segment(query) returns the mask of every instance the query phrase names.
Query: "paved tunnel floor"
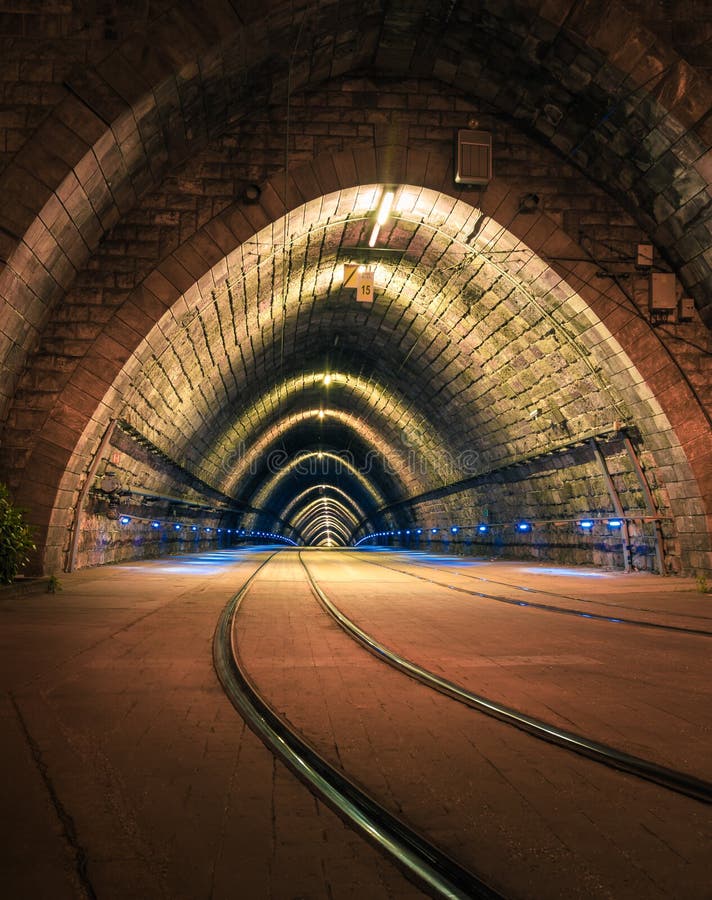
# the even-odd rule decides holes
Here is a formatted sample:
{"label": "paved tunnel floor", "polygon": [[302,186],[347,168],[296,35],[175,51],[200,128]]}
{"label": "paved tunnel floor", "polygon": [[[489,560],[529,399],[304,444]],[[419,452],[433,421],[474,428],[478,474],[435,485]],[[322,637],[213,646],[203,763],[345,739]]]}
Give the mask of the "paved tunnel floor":
{"label": "paved tunnel floor", "polygon": [[[247,729],[222,691],[212,667],[212,638],[218,616],[231,596],[268,555],[267,549],[242,549],[91,570],[62,577],[62,593],[0,591],[2,712],[3,812],[0,832],[3,888],[7,897],[192,898],[411,898],[422,894],[306,790]],[[298,731],[395,811],[512,897],[709,897],[706,857],[712,832],[708,807],[566,753],[476,713],[392,671],[347,638],[316,604],[295,551],[284,551],[261,571],[247,595],[236,626],[242,659],[261,691]],[[343,610],[387,645],[462,684],[561,725],[710,780],[711,697],[709,679],[709,638],[606,621],[624,617],[712,632],[712,599],[696,592],[693,580],[380,552],[304,552],[313,577]],[[532,607],[533,602],[602,615],[595,620]]]}

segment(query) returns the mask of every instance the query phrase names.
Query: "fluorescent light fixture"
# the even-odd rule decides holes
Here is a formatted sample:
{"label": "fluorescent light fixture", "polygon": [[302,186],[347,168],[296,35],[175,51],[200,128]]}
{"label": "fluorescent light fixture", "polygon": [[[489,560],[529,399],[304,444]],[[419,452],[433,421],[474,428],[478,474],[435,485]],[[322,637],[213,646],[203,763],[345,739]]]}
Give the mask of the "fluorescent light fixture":
{"label": "fluorescent light fixture", "polygon": [[331,382],[332,381],[332,377],[331,375],[327,373],[324,377],[323,381],[324,385],[328,386]]}
{"label": "fluorescent light fixture", "polygon": [[368,243],[369,247],[373,247],[376,243],[380,229],[380,226],[377,222],[373,227],[373,229]]}
{"label": "fluorescent light fixture", "polygon": [[390,213],[394,198],[394,191],[387,191],[383,194],[376,218],[376,223],[380,226],[384,225]]}

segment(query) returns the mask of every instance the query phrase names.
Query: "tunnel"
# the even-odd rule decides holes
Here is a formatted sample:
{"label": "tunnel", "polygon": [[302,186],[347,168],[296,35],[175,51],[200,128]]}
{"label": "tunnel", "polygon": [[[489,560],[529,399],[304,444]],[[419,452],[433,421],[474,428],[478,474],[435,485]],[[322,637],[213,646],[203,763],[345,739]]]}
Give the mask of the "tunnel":
{"label": "tunnel", "polygon": [[6,896],[80,900],[301,900],[453,900],[701,900],[709,897],[712,699],[709,672],[712,565],[712,5],[704,0],[10,0],[0,3],[0,756],[6,775],[0,795],[0,868]]}
{"label": "tunnel", "polygon": [[[566,17],[523,1],[499,10],[480,3],[389,4],[364,12],[358,4],[324,2],[297,11],[276,2],[267,12],[208,3],[200,16],[185,3],[151,14],[123,11],[101,34],[79,29],[93,59],[72,66],[61,35],[46,50],[56,75],[36,65],[38,80],[56,78],[44,99],[16,100],[3,163],[2,478],[36,532],[30,572],[50,573],[273,535],[296,544],[416,546],[461,554],[542,559],[675,574],[710,571],[709,186],[706,69],[694,62],[703,52],[683,12],[668,45],[652,38],[667,26],[646,4],[634,4],[644,32],[618,47],[620,16],[592,17],[583,8]],[[475,146],[487,157],[482,172],[461,173]]]}

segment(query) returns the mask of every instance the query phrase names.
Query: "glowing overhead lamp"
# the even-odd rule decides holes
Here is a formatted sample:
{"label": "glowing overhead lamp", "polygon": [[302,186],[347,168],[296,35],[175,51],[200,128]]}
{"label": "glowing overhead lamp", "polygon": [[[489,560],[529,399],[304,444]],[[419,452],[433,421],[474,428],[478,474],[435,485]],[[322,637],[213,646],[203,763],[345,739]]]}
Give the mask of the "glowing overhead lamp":
{"label": "glowing overhead lamp", "polygon": [[480,523],[477,527],[478,532],[482,534],[485,534],[489,532],[489,525],[485,523]]}
{"label": "glowing overhead lamp", "polygon": [[122,515],[119,520],[121,525],[126,525],[130,523],[131,519],[132,518],[126,515]]}
{"label": "glowing overhead lamp", "polygon": [[376,217],[376,223],[380,226],[384,225],[390,213],[394,199],[394,191],[385,191],[382,197]]}
{"label": "glowing overhead lamp", "polygon": [[374,247],[378,238],[380,230],[380,226],[377,222],[373,227],[373,229],[368,243],[369,247]]}
{"label": "glowing overhead lamp", "polygon": [[590,519],[579,520],[579,525],[582,529],[590,531],[594,526],[594,520]]}
{"label": "glowing overhead lamp", "polygon": [[332,378],[331,374],[327,373],[324,377],[323,382],[325,386],[327,386],[331,383],[332,379]]}
{"label": "glowing overhead lamp", "polygon": [[532,529],[532,524],[526,521],[522,521],[516,524],[517,530],[523,533],[530,532]]}
{"label": "glowing overhead lamp", "polygon": [[323,420],[325,416],[325,411],[323,410],[319,410],[318,414],[318,418],[321,420]]}

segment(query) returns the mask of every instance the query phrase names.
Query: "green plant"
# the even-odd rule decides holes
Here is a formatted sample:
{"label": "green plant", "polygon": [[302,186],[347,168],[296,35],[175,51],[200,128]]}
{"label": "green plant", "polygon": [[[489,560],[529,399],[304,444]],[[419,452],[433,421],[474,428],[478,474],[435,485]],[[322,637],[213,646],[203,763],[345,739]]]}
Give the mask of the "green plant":
{"label": "green plant", "polygon": [[29,553],[35,549],[31,529],[23,520],[23,513],[12,504],[7,487],[0,483],[0,583],[9,584],[14,580],[18,572],[29,561]]}
{"label": "green plant", "polygon": [[47,592],[51,593],[55,593],[63,590],[60,580],[52,573],[49,577],[47,584]]}

